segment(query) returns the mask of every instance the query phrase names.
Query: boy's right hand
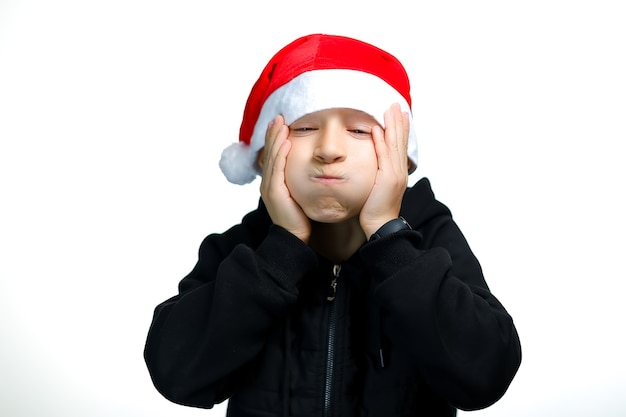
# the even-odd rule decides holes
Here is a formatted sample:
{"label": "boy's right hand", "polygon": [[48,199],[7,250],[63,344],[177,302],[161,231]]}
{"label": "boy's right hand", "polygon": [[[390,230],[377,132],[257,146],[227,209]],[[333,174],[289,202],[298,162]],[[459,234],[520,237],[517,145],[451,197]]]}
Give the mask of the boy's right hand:
{"label": "boy's right hand", "polygon": [[265,147],[261,158],[262,174],[260,189],[261,196],[273,223],[287,230],[308,244],[311,231],[310,221],[301,208],[291,196],[285,181],[285,171],[287,156],[291,147],[291,143],[288,139],[289,133],[289,128],[284,122],[284,118],[278,115],[269,123],[265,138]]}

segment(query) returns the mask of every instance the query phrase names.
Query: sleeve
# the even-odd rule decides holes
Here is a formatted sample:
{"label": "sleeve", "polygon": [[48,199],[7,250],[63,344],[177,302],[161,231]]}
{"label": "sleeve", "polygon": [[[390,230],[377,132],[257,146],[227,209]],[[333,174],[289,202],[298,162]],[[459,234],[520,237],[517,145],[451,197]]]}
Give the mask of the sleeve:
{"label": "sleeve", "polygon": [[374,296],[383,313],[383,332],[392,344],[402,349],[414,360],[412,364],[433,390],[458,409],[469,410],[484,408],[496,402],[507,390],[521,362],[521,348],[517,332],[512,319],[503,306],[489,290],[478,262],[451,216],[441,215],[430,221],[424,237],[417,231],[403,231],[365,245],[362,249],[362,257],[369,264],[374,276]]}
{"label": "sleeve", "polygon": [[224,249],[220,247],[221,234],[207,237],[201,245],[198,263],[194,269],[179,285],[179,294],[156,307],[144,350],[144,357],[153,382],[158,391],[171,401],[184,405],[207,408],[228,398],[248,372],[258,354],[262,349],[271,330],[286,315],[288,307],[297,300],[297,283],[317,261],[311,250],[295,236],[276,226],[272,226],[267,236],[255,251],[246,244],[239,244],[222,259],[219,254]]}

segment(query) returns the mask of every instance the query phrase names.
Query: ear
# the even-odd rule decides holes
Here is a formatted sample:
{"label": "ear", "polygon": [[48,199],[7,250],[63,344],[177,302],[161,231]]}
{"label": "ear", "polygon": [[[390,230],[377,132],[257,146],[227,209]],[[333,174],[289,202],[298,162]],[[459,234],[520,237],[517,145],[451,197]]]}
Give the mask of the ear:
{"label": "ear", "polygon": [[263,147],[257,152],[256,161],[257,166],[262,170],[265,160],[265,148]]}

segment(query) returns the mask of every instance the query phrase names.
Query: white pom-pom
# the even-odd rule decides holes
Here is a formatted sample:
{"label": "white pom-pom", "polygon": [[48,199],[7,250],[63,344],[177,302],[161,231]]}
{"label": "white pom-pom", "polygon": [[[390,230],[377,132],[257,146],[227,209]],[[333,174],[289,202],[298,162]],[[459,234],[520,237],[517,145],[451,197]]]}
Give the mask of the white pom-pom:
{"label": "white pom-pom", "polygon": [[242,185],[252,182],[257,177],[258,173],[255,167],[255,156],[249,147],[241,142],[237,142],[230,145],[223,150],[219,163],[221,169],[228,181],[235,184]]}

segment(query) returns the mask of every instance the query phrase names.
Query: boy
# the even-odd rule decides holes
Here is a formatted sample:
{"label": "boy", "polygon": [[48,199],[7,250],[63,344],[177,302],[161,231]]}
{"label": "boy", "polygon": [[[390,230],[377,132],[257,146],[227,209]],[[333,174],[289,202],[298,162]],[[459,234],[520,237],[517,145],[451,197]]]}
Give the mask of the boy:
{"label": "boy", "polygon": [[196,267],[179,284],[179,294],[157,306],[146,344],[145,358],[155,386],[167,398],[180,404],[208,408],[229,398],[228,416],[454,416],[457,408],[469,410],[487,407],[504,395],[521,362],[521,347],[512,319],[486,286],[480,266],[446,207],[435,199],[426,178],[407,188],[408,175],[416,168],[417,151],[407,73],[395,57],[371,45],[342,36],[310,35],[291,42],[272,58],[253,87],[244,111],[239,142],[226,149],[219,164],[229,181],[243,185],[262,173],[260,206],[223,234],[211,234],[202,242]]}

